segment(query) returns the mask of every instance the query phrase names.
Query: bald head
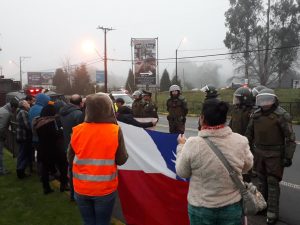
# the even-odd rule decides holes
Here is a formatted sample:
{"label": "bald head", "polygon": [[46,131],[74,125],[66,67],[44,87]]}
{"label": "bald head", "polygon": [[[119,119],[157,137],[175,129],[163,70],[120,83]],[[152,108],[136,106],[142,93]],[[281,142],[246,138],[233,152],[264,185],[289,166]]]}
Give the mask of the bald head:
{"label": "bald head", "polygon": [[75,105],[80,106],[80,105],[82,101],[82,99],[80,95],[76,94],[75,94],[73,95],[72,95],[70,99],[70,103]]}

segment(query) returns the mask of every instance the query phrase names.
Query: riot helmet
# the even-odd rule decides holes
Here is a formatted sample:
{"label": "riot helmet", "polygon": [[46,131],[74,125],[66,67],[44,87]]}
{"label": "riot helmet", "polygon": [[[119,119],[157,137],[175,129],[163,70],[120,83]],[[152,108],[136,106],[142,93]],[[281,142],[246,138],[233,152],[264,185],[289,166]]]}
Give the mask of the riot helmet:
{"label": "riot helmet", "polygon": [[169,89],[170,95],[172,98],[176,98],[180,95],[180,91],[181,91],[179,86],[177,85],[172,85],[172,87],[171,85]]}
{"label": "riot helmet", "polygon": [[206,93],[206,99],[215,98],[217,98],[218,94],[219,96],[217,89],[212,85],[206,85],[200,90]]}
{"label": "riot helmet", "polygon": [[233,97],[233,104],[236,105],[242,105],[251,106],[253,103],[253,98],[251,90],[247,87],[240,87],[234,92]]}
{"label": "riot helmet", "polygon": [[277,104],[278,100],[278,99],[275,93],[272,89],[264,88],[266,89],[261,90],[256,97],[256,105],[262,107],[270,107],[274,105],[275,104]]}
{"label": "riot helmet", "polygon": [[267,88],[268,87],[266,87],[262,85],[258,85],[260,86],[256,86],[256,87],[252,89],[252,94],[254,98],[257,96],[260,91]]}
{"label": "riot helmet", "polygon": [[169,92],[175,91],[179,91],[180,92],[181,91],[179,86],[177,85],[172,85],[171,87],[170,85]]}

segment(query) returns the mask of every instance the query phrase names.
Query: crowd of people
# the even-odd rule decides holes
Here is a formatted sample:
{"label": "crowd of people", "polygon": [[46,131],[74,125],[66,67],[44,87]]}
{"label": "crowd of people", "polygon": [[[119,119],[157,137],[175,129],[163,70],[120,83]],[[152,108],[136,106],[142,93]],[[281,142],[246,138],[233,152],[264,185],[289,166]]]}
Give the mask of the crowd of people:
{"label": "crowd of people", "polygon": [[[212,224],[226,225],[233,224],[238,225],[242,224],[241,194],[229,177],[228,172],[206,142],[207,138],[217,146],[238,174],[241,180],[251,182],[253,177],[258,178],[258,188],[268,202],[266,213],[268,224],[275,224],[279,216],[279,198],[280,190],[279,183],[282,179],[284,168],[292,165],[292,160],[295,149],[295,136],[292,128],[290,115],[279,105],[279,101],[273,90],[261,86],[251,89],[247,87],[238,88],[233,94],[233,107],[229,124],[226,122],[230,104],[222,101],[216,87],[207,84],[202,90],[206,95],[199,120],[199,132],[197,137],[185,138],[184,134],[188,105],[178,84],[169,87],[169,97],[166,102],[170,133],[179,134],[177,150],[176,171],[179,176],[190,179],[188,197],[188,212],[191,225]],[[92,94],[83,99],[80,95],[74,94],[67,103],[62,101],[52,102],[47,94],[41,93],[35,97],[29,96],[20,101],[13,99],[0,109],[0,176],[8,173],[3,164],[3,152],[5,136],[8,126],[13,114],[18,125],[16,139],[19,145],[16,172],[19,179],[27,178],[26,167],[31,173],[36,160],[38,174],[41,179],[43,194],[49,194],[53,192],[49,184],[49,176],[59,175],[61,193],[70,189],[70,200],[77,202],[85,225],[109,224],[115,199],[118,182],[117,166],[125,163],[128,157],[121,128],[118,125],[117,121],[144,128],[153,127],[158,121],[157,107],[151,99],[152,93],[145,90],[137,90],[133,94],[134,101],[130,109],[121,98],[114,99],[106,94]]]}

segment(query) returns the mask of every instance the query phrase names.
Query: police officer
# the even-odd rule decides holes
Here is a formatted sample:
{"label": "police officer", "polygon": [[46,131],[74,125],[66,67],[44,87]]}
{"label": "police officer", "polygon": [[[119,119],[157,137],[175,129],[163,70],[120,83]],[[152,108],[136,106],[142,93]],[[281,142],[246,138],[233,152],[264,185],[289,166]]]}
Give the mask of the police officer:
{"label": "police officer", "polygon": [[142,96],[143,98],[143,117],[146,118],[158,118],[157,107],[155,104],[156,103],[153,103],[151,98],[152,94],[151,92],[143,90]]}
{"label": "police officer", "polygon": [[250,116],[252,112],[253,103],[253,99],[251,90],[247,87],[240,87],[234,92],[233,97],[233,108],[231,114],[231,119],[229,125],[231,127],[232,131],[238,133],[244,136],[250,119]]}
{"label": "police officer", "polygon": [[261,90],[268,88],[262,85],[261,85],[254,87],[252,90],[252,94],[255,99],[256,97],[260,91],[263,91]]}
{"label": "police officer", "polygon": [[219,94],[217,90],[214,86],[209,84],[209,85],[204,86],[201,90],[201,91],[205,92],[205,100],[210,99],[216,98],[220,95]]}
{"label": "police officer", "polygon": [[252,89],[253,103],[254,110],[255,109],[259,108],[255,105],[256,101],[256,97],[260,91],[263,91],[261,90],[268,88],[262,85],[260,85],[255,87]]}
{"label": "police officer", "polygon": [[[203,92],[205,92],[205,97],[204,101],[208,100],[209,99],[213,99],[218,97],[219,95],[219,94],[216,88],[212,85],[208,84],[209,85],[205,85],[203,88],[199,89]],[[200,119],[199,117],[198,124],[198,129],[199,131],[201,130],[201,126]]]}
{"label": "police officer", "polygon": [[267,224],[275,224],[279,216],[279,202],[280,188],[279,183],[282,179],[284,168],[292,165],[292,160],[296,145],[295,142],[295,135],[292,128],[291,119],[289,113],[279,106],[278,99],[273,90],[269,89],[262,89],[256,97],[256,105],[260,107],[251,115],[251,119],[247,128],[246,135],[249,140],[250,144],[253,143],[255,156],[254,157],[254,164],[259,180],[259,184],[258,186],[260,190],[264,195],[268,203],[267,214]]}
{"label": "police officer", "polygon": [[143,107],[144,107],[142,99],[142,92],[141,90],[137,90],[133,93],[132,97],[133,95],[134,100],[132,104],[132,109],[133,117],[137,117],[138,118],[143,117],[143,111],[144,111]]}
{"label": "police officer", "polygon": [[167,117],[169,124],[169,132],[172,133],[184,133],[185,129],[186,116],[188,112],[187,104],[185,98],[181,95],[181,91],[179,86],[177,85],[171,85],[169,89],[170,94],[170,98],[168,99],[166,104],[167,106],[167,110],[169,113]]}

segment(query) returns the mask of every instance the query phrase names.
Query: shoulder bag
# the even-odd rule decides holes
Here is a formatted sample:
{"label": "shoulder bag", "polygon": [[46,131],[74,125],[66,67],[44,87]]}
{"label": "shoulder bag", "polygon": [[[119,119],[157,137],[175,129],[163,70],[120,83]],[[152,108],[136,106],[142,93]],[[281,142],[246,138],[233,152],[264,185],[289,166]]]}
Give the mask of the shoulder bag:
{"label": "shoulder bag", "polygon": [[203,137],[206,142],[208,145],[210,147],[220,160],[228,171],[231,178],[240,191],[242,198],[242,205],[243,211],[245,215],[255,215],[260,211],[264,210],[267,206],[267,204],[262,194],[257,190],[256,186],[251,183],[242,182],[238,176],[238,174],[234,168],[233,168],[225,157],[219,149],[214,143],[210,141],[208,137]]}

